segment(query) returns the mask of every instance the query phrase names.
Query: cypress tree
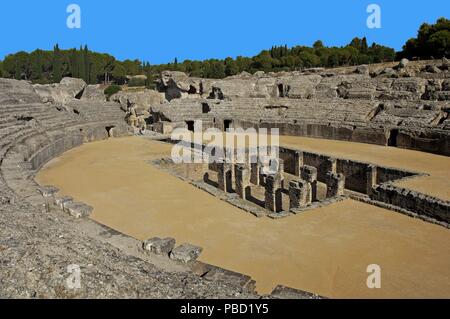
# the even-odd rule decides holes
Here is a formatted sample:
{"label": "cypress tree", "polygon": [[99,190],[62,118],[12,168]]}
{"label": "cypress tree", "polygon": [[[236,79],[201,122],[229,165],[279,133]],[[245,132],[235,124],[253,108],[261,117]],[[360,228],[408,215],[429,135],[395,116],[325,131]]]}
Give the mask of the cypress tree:
{"label": "cypress tree", "polygon": [[81,45],[80,50],[78,53],[79,57],[79,78],[84,79],[85,79],[86,75],[86,64],[84,51],[82,47]]}
{"label": "cypress tree", "polygon": [[71,66],[71,71],[72,77],[77,78],[79,78],[80,77],[79,72],[79,57],[78,53],[76,49],[73,49],[71,52],[70,58]]}
{"label": "cypress tree", "polygon": [[88,84],[90,84],[90,67],[91,69],[90,60],[89,51],[87,45],[85,45],[84,52],[85,69],[85,73],[83,75],[83,80]]}
{"label": "cypress tree", "polygon": [[53,70],[53,80],[55,83],[59,83],[61,81],[62,77],[62,58],[60,50],[58,44],[56,44],[54,48],[53,57],[53,64],[52,62]]}

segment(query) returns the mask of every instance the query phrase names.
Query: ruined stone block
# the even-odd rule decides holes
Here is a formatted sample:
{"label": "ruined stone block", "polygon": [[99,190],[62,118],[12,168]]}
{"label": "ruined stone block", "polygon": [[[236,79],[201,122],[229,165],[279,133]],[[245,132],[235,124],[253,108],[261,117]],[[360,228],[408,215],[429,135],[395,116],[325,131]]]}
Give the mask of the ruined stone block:
{"label": "ruined stone block", "polygon": [[218,171],[218,188],[226,192],[231,192],[232,190],[232,164],[228,163],[227,163],[223,160],[224,161],[220,161],[217,165]]}
{"label": "ruined stone block", "polygon": [[252,156],[250,162],[250,182],[255,185],[259,185],[260,183],[260,167],[259,163],[258,158],[257,156]]}
{"label": "ruined stone block", "polygon": [[328,172],[326,176],[327,192],[327,198],[330,198],[344,195],[345,185],[345,176],[342,174],[337,174],[329,172]]}
{"label": "ruined stone block", "polygon": [[177,261],[184,263],[188,263],[196,260],[200,255],[203,249],[200,247],[190,244],[182,244],[171,251],[170,256],[171,259]]}
{"label": "ruined stone block", "polygon": [[282,159],[278,158],[274,158],[269,160],[269,170],[268,174],[272,174],[279,173],[282,177],[284,173],[284,162]]}
{"label": "ruined stone block", "polygon": [[59,189],[53,186],[43,186],[39,188],[39,190],[43,197],[52,197],[57,193],[59,192]]}
{"label": "ruined stone block", "polygon": [[250,276],[235,272],[222,268],[215,266],[209,265],[208,270],[202,277],[203,279],[218,282],[216,281],[221,281],[234,284],[241,287],[246,291],[250,292],[254,292],[256,286],[255,282]]}
{"label": "ruined stone block", "polygon": [[304,166],[301,167],[300,178],[308,182],[312,182],[317,181],[318,172],[316,167],[304,165]]}
{"label": "ruined stone block", "polygon": [[268,173],[268,168],[264,162],[258,162],[258,166],[259,180],[259,184],[257,185],[264,186],[265,186],[266,181],[266,177]]}
{"label": "ruined stone block", "polygon": [[284,160],[280,159],[278,159],[278,171],[281,176],[284,176],[285,169],[284,166],[285,168]]}
{"label": "ruined stone block", "polygon": [[144,250],[155,254],[162,255],[169,255],[170,252],[174,249],[176,240],[172,238],[165,238],[163,239],[156,237],[145,241],[143,244],[143,248]]}
{"label": "ruined stone block", "polygon": [[266,180],[265,191],[265,208],[272,212],[278,212],[282,211],[282,195],[281,182],[281,178],[280,174],[271,175],[267,176]]}
{"label": "ruined stone block", "polygon": [[377,167],[373,165],[369,165],[367,168],[366,173],[367,179],[366,194],[370,196],[372,192],[373,188],[377,183]]}
{"label": "ruined stone block", "polygon": [[272,292],[270,296],[275,299],[325,299],[325,298],[316,294],[284,286],[280,285],[278,285]]}
{"label": "ruined stone block", "polygon": [[294,175],[300,178],[301,168],[304,164],[304,156],[303,152],[297,151],[296,151],[294,155]]}
{"label": "ruined stone block", "polygon": [[268,175],[266,179],[266,186],[265,184],[266,191],[273,192],[277,190],[282,188],[282,180],[283,182],[282,176],[278,173],[276,173],[272,175]]}
{"label": "ruined stone block", "polygon": [[301,171],[300,176],[301,178],[310,184],[310,191],[307,196],[309,201],[310,202],[314,202],[318,200],[317,195],[317,188],[318,172],[316,167],[310,166],[306,166],[306,165],[301,167]]}
{"label": "ruined stone block", "polygon": [[289,186],[290,208],[291,209],[297,209],[302,208],[308,206],[311,202],[308,197],[308,196],[311,192],[310,187],[311,189],[310,183],[307,182],[303,180],[298,180],[296,181],[291,181]]}
{"label": "ruined stone block", "polygon": [[235,183],[236,189],[235,187],[236,193],[243,199],[247,198],[246,197],[246,193],[248,192],[248,188],[250,184],[250,172],[247,165],[245,164],[239,164],[235,166]]}
{"label": "ruined stone block", "polygon": [[337,159],[331,157],[327,159],[326,164],[324,170],[328,172],[336,173],[337,171]]}
{"label": "ruined stone block", "polygon": [[55,197],[54,201],[54,205],[58,208],[62,210],[64,210],[65,205],[69,205],[68,204],[73,202],[73,198],[68,196],[64,196],[62,197]]}
{"label": "ruined stone block", "polygon": [[39,192],[41,193],[44,198],[45,202],[45,207],[47,212],[50,211],[53,206],[54,206],[55,196],[59,191],[59,189],[53,186],[44,186],[39,188]]}
{"label": "ruined stone block", "polygon": [[93,211],[93,207],[87,205],[83,203],[73,202],[66,204],[64,206],[65,211],[71,216],[78,219],[80,218],[89,217]]}

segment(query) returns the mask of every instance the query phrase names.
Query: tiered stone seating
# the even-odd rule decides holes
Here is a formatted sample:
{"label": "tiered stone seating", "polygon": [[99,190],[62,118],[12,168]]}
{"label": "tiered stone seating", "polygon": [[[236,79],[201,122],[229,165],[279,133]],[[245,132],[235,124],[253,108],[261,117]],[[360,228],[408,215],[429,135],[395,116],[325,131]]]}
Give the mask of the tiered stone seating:
{"label": "tiered stone seating", "polygon": [[28,83],[20,81],[0,79],[0,166],[2,187],[8,187],[25,199],[29,198],[31,202],[39,204],[42,196],[38,196],[37,186],[32,179],[35,170],[40,168],[45,162],[67,150],[88,141],[107,138],[108,136],[107,127],[117,127],[116,136],[126,134],[128,129],[124,119],[125,114],[120,109],[118,105],[101,101],[89,100],[82,101],[74,99],[63,106],[56,103],[42,103],[40,98]]}

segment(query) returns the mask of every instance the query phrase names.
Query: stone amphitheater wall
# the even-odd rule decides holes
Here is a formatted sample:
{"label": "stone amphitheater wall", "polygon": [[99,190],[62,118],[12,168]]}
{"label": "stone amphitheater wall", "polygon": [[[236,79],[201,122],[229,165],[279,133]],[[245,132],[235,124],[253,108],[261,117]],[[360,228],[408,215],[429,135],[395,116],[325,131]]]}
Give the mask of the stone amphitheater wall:
{"label": "stone amphitheater wall", "polygon": [[376,166],[377,171],[376,176],[376,184],[380,184],[409,177],[416,175],[415,173],[410,172],[402,170],[400,170],[392,168],[382,167],[378,166],[377,168]]}
{"label": "stone amphitheater wall", "polygon": [[[233,120],[234,127],[251,128],[268,128],[278,128],[281,135],[310,137],[327,139],[388,146],[393,146],[401,148],[422,151],[442,155],[450,156],[450,135],[443,131],[422,131],[418,132],[413,130],[395,129],[388,129],[369,127],[350,127],[319,124],[298,123],[294,124],[290,123],[271,123],[265,122],[259,123],[242,120]],[[391,136],[393,131],[398,131],[394,144],[390,145]],[[220,124],[216,127],[220,128]]]}
{"label": "stone amphitheater wall", "polygon": [[345,183],[345,187],[350,190],[358,192],[367,194],[368,190],[367,186],[369,183],[368,176],[368,172],[370,168],[370,164],[357,162],[356,161],[337,159],[337,173],[341,173],[344,174],[346,178]]}
{"label": "stone amphitheater wall", "polygon": [[34,170],[38,170],[46,163],[50,160],[75,147],[79,146],[83,144],[83,134],[77,134],[75,135],[65,136],[55,141],[49,145],[41,149],[34,154],[29,160],[31,164],[31,168]]}
{"label": "stone amphitheater wall", "polygon": [[306,165],[316,167],[318,171],[318,179],[321,183],[326,181],[326,173],[330,171],[341,173],[346,177],[345,184],[345,189],[363,194],[368,195],[374,200],[386,204],[395,210],[398,208],[411,212],[417,217],[428,220],[442,222],[446,224],[450,224],[450,202],[446,201],[411,190],[399,187],[391,183],[407,178],[422,176],[426,174],[387,167],[381,167],[374,164],[339,158],[334,158],[330,156],[281,147],[280,150],[280,158],[283,159],[285,172],[291,174],[295,173],[295,164],[297,153],[303,154],[303,164]]}
{"label": "stone amphitheater wall", "polygon": [[199,82],[207,85],[193,94],[185,86],[186,82],[196,86],[199,81],[185,74],[165,72],[164,80],[158,88],[163,91],[167,89],[167,80],[171,83],[171,87],[186,93],[189,97],[173,99],[168,103],[152,106],[153,113],[166,121],[174,122],[176,127],[185,125],[186,121],[200,120],[213,122],[214,128],[225,129],[224,120],[232,121],[234,127],[247,127],[262,128],[277,127],[283,135],[299,136],[366,143],[410,149],[450,156],[449,134],[450,122],[449,108],[450,94],[448,60],[438,60],[409,63],[407,67],[400,65],[391,68],[384,65],[345,68],[341,70],[315,70],[312,75],[310,71],[283,73],[257,74],[241,74],[221,80],[204,79]]}
{"label": "stone amphitheater wall", "polygon": [[31,168],[36,171],[49,161],[58,156],[68,151],[85,143],[108,139],[110,137],[120,137],[129,135],[127,126],[123,125],[111,125],[104,123],[101,124],[79,128],[79,132],[75,131],[62,136],[49,144],[41,147],[27,160],[31,164]]}
{"label": "stone amphitheater wall", "polygon": [[383,202],[406,210],[417,214],[420,216],[428,217],[450,224],[450,202],[441,200],[436,198],[407,189],[395,186],[389,183],[388,183],[375,186],[371,198],[377,201]]}
{"label": "stone amphitheater wall", "polygon": [[431,131],[423,132],[408,131],[404,130],[400,130],[397,138],[396,145],[397,147],[415,150],[437,154],[442,155],[450,156],[450,134],[443,132],[435,132]]}

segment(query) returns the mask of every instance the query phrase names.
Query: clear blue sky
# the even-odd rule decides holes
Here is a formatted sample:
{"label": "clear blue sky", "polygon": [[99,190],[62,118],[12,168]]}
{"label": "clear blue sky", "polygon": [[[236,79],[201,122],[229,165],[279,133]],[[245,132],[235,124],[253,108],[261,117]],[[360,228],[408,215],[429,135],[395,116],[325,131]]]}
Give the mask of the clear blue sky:
{"label": "clear blue sky", "polygon": [[[339,46],[347,44],[355,36],[367,36],[368,40],[387,45],[399,50],[407,39],[416,35],[418,27],[424,22],[432,23],[440,16],[450,17],[450,0],[368,0],[316,0],[312,1],[290,0],[129,0],[3,0],[0,4],[0,60],[7,54],[22,50],[31,51],[37,48],[51,49],[56,42],[64,49],[87,44],[91,50],[110,53],[121,60],[125,58],[147,60],[154,64],[170,62],[177,56],[178,60],[234,57],[239,55],[252,56],[273,45],[310,45],[319,38],[328,46],[333,45]],[[82,11],[82,28],[78,30],[68,29],[66,25],[66,7],[72,3],[78,4]],[[366,7],[372,3],[380,5],[382,12],[382,29],[368,29],[366,25]]]}

